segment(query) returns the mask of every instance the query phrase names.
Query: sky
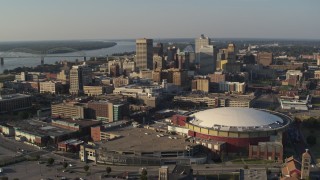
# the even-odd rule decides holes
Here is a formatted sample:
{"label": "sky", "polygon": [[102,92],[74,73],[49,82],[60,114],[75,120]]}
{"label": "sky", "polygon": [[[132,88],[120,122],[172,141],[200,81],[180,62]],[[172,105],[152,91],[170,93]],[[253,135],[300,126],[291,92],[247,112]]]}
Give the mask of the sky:
{"label": "sky", "polygon": [[134,39],[143,37],[156,39],[161,38],[190,38],[199,37],[202,33],[212,38],[269,38],[292,39],[320,39],[320,0],[0,0],[0,41],[72,40],[101,39]]}

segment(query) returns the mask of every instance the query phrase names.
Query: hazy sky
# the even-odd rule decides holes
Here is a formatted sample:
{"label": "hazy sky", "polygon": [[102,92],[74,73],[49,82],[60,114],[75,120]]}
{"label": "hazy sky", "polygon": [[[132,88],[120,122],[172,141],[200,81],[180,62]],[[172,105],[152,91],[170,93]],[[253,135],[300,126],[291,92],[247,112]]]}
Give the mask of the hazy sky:
{"label": "hazy sky", "polygon": [[87,39],[102,39],[135,38],[145,37],[152,38],[190,38],[197,37],[203,33],[213,38],[273,38],[320,39],[320,0],[0,0],[0,41],[39,40]]}

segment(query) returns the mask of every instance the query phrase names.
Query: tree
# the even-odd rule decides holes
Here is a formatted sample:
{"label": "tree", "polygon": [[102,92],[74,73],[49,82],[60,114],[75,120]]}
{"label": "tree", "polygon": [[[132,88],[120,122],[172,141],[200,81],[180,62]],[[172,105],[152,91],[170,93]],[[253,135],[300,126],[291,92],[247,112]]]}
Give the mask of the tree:
{"label": "tree", "polygon": [[88,171],[90,167],[87,165],[86,165],[83,167],[86,172]]}
{"label": "tree", "polygon": [[110,174],[112,170],[111,167],[106,167],[106,171],[108,175]]}
{"label": "tree", "polygon": [[25,111],[21,111],[23,112],[19,112],[18,115],[20,119],[27,119],[29,117],[29,113]]}
{"label": "tree", "polygon": [[63,167],[65,170],[68,166],[68,163],[66,162],[63,163]]}
{"label": "tree", "polygon": [[52,165],[53,164],[55,160],[53,158],[49,158],[47,161],[47,164]]}
{"label": "tree", "polygon": [[148,179],[147,176],[147,170],[146,169],[142,169],[140,179],[143,180],[147,180]]}
{"label": "tree", "polygon": [[311,135],[307,136],[306,140],[308,144],[308,145],[312,146],[315,145],[317,140],[315,136],[314,135]]}

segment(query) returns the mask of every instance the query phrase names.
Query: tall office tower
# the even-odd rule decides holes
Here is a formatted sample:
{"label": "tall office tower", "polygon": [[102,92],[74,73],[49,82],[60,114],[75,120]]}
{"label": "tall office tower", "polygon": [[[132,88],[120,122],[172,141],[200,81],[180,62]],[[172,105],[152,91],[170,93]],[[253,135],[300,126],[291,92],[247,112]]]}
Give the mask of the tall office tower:
{"label": "tall office tower", "polygon": [[120,76],[120,69],[119,64],[112,64],[110,67],[110,76],[112,77],[116,77]]}
{"label": "tall office tower", "polygon": [[152,69],[153,67],[153,40],[151,39],[141,38],[143,39],[137,39],[136,42],[136,69],[137,67],[139,71],[145,69]]}
{"label": "tall office tower", "polygon": [[214,55],[214,46],[212,45],[206,45],[208,46],[203,46],[199,49],[198,62],[199,66],[198,73],[202,75],[206,75],[212,73],[214,73],[216,69],[216,59]]}
{"label": "tall office tower", "polygon": [[153,48],[153,56],[162,56],[160,57],[164,56],[164,52],[163,45],[162,43],[156,43],[158,44],[154,47]]}
{"label": "tall office tower", "polygon": [[264,52],[260,52],[259,54],[258,52],[257,59],[257,63],[262,65],[264,66],[268,66],[272,64],[273,59],[273,55],[272,53]]}
{"label": "tall office tower", "polygon": [[188,72],[185,70],[183,70],[173,69],[172,80],[173,80],[173,84],[177,86],[186,86],[188,82]]}
{"label": "tall office tower", "polygon": [[219,49],[219,51],[217,55],[217,61],[226,60],[228,55],[227,49]]}
{"label": "tall office tower", "polygon": [[167,61],[175,61],[176,60],[176,56],[178,49],[174,46],[170,46],[169,48],[168,46],[167,53]]}
{"label": "tall office tower", "polygon": [[308,151],[308,149],[306,149],[306,152],[302,154],[301,172],[301,179],[308,179],[310,173],[310,169],[311,157]]}
{"label": "tall office tower", "polygon": [[200,91],[208,93],[209,91],[209,79],[207,78],[200,78],[192,80],[192,91]]}
{"label": "tall office tower", "polygon": [[228,45],[227,51],[228,55],[227,53],[227,58],[228,62],[235,62],[236,60],[236,48],[235,44],[231,43]]}
{"label": "tall office tower", "polygon": [[122,70],[124,75],[128,76],[130,73],[135,71],[136,67],[136,65],[134,61],[126,59],[126,60],[123,61],[122,66]]}
{"label": "tall office tower", "polygon": [[320,54],[317,54],[316,57],[318,67],[319,65],[320,67]]}
{"label": "tall office tower", "polygon": [[157,68],[164,69],[166,67],[166,63],[163,56],[155,55],[153,57],[153,70],[159,69]]}
{"label": "tall office tower", "polygon": [[82,65],[72,66],[72,68],[70,71],[70,88],[69,90],[70,94],[82,94],[83,92],[83,86],[88,85],[92,82],[91,74],[91,70],[85,63]]}
{"label": "tall office tower", "polygon": [[200,49],[202,46],[206,46],[211,45],[211,41],[210,38],[206,37],[202,34],[200,37],[195,39],[195,46],[196,60],[200,59],[199,58]]}
{"label": "tall office tower", "polygon": [[177,64],[177,68],[180,69],[187,69],[187,70],[189,69],[190,57],[189,52],[180,52],[178,55]]}

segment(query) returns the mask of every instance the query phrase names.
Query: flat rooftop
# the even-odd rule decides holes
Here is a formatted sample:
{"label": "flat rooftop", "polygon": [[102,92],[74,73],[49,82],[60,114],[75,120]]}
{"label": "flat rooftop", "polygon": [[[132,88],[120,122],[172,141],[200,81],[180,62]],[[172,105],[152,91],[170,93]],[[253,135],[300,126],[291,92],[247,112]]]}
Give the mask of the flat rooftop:
{"label": "flat rooftop", "polygon": [[216,98],[223,99],[228,99],[235,100],[246,101],[244,100],[250,101],[256,98],[255,97],[255,96],[251,94],[249,95],[240,95],[232,94],[228,95],[221,93],[212,93],[206,94],[192,93],[191,93],[183,95],[177,96],[174,97],[182,97],[199,98],[203,98],[207,97],[212,99]]}
{"label": "flat rooftop", "polygon": [[53,136],[53,137],[57,136],[61,136],[66,134],[73,133],[73,131],[68,130],[61,128],[53,126],[49,123],[44,122],[40,121],[32,120],[20,120],[18,121],[11,121],[7,123],[9,125],[19,129],[21,131],[26,132],[30,134],[41,136]]}
{"label": "flat rooftop", "polygon": [[3,101],[15,99],[23,98],[32,97],[30,95],[20,94],[9,94],[7,95],[0,95],[0,101]]}
{"label": "flat rooftop", "polygon": [[140,128],[127,127],[125,128],[109,131],[107,132],[113,134],[120,135],[121,137],[113,140],[101,142],[97,144],[101,147],[105,147],[109,151],[128,151],[145,152],[166,151],[170,150],[174,151],[185,150],[186,146],[194,146],[194,143],[186,142],[184,137],[177,135],[171,135],[164,133],[157,132],[149,129]]}
{"label": "flat rooftop", "polygon": [[72,124],[76,124],[80,126],[81,127],[89,127],[97,125],[100,125],[101,123],[101,121],[95,120],[91,120],[87,119],[81,120],[65,119],[52,119],[52,123],[56,122],[58,125],[60,122],[65,123]]}

